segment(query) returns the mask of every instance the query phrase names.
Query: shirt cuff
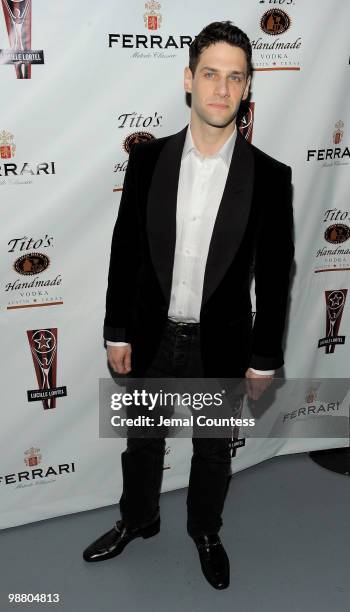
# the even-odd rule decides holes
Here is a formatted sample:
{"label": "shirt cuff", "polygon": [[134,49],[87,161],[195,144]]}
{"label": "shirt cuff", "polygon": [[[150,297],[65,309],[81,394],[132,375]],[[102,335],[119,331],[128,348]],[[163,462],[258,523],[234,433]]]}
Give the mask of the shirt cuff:
{"label": "shirt cuff", "polygon": [[267,376],[271,375],[271,376],[275,374],[275,370],[258,370],[254,368],[250,367],[251,370],[255,373],[259,375],[263,375]]}
{"label": "shirt cuff", "polygon": [[120,346],[120,347],[124,346],[128,346],[129,343],[118,341],[112,341],[106,340],[106,345],[109,346]]}

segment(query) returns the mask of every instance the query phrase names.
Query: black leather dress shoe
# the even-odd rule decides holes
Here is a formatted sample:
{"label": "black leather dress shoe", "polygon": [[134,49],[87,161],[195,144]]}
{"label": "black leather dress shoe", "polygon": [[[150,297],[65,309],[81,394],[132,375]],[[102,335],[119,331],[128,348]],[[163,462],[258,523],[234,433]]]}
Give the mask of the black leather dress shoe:
{"label": "black leather dress shoe", "polygon": [[216,534],[209,534],[196,537],[193,538],[198,550],[203,574],[210,584],[216,589],[224,589],[229,586],[230,576],[230,572],[229,559],[218,535]]}
{"label": "black leather dress shoe", "polygon": [[104,534],[83,551],[83,555],[84,561],[93,562],[101,561],[112,558],[120,554],[129,542],[138,537],[149,538],[157,534],[160,529],[160,516],[156,520],[150,524],[139,528],[129,529],[125,526],[125,523],[121,520],[116,523],[115,527]]}

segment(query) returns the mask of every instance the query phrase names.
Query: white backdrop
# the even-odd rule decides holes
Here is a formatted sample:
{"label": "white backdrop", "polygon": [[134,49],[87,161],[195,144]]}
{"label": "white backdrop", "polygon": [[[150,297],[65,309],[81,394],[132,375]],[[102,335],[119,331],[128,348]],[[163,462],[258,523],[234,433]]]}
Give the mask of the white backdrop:
{"label": "white backdrop", "polygon": [[[128,154],[124,147],[129,136],[142,131],[158,137],[179,131],[188,122],[189,112],[183,93],[183,69],[188,60],[187,42],[211,21],[230,19],[245,31],[253,42],[255,71],[252,89],[254,108],[252,143],[293,168],[296,247],[296,272],[293,283],[286,352],[286,377],[348,377],[350,308],[349,208],[348,203],[350,162],[349,55],[347,34],[333,24],[350,22],[350,4],[345,0],[221,0],[218,7],[208,0],[150,2],[105,0],[102,4],[91,0],[59,1],[31,0],[22,25],[13,26],[27,40],[31,20],[31,41],[23,46],[32,50],[31,78],[17,78],[15,66],[5,62],[18,60],[20,41],[11,48],[6,22],[12,24],[6,0],[0,0],[0,184],[3,243],[1,297],[3,398],[1,416],[1,527],[5,527],[115,503],[121,492],[120,454],[125,442],[98,438],[98,379],[109,376],[102,339],[102,329],[111,235],[117,213]],[[345,445],[347,440],[315,439],[247,440],[232,463],[236,471],[278,454]],[[191,446],[190,440],[168,440],[163,491],[187,485]],[[48,376],[48,386],[58,395],[56,402],[29,401],[27,391],[38,391],[40,377]],[[12,3],[19,22],[27,0]],[[319,340],[328,337],[332,340],[318,348]]]}

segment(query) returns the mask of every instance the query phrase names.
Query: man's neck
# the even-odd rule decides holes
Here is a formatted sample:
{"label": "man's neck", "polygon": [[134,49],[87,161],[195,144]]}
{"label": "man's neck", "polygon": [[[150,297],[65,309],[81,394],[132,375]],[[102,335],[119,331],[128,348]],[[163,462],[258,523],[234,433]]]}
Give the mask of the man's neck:
{"label": "man's neck", "polygon": [[230,137],[236,129],[236,125],[234,121],[224,128],[219,128],[205,124],[199,123],[195,118],[191,117],[191,121],[190,126],[192,138],[195,145],[199,152],[204,156],[210,156],[216,154]]}

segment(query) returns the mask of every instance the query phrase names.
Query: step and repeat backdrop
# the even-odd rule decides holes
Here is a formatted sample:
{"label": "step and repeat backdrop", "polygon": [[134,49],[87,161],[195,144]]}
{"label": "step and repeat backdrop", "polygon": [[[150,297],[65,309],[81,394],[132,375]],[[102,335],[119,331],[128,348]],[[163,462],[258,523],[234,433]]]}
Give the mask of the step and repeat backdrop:
{"label": "step and repeat backdrop", "polygon": [[[255,69],[250,103],[240,121],[240,130],[250,142],[293,168],[296,256],[287,333],[285,377],[290,378],[347,378],[349,370],[350,340],[347,336],[350,325],[350,216],[349,201],[350,167],[349,47],[347,34],[338,25],[350,22],[350,4],[345,0],[223,0],[218,4],[205,0],[150,1],[82,0],[0,0],[0,191],[2,215],[1,308],[2,408],[1,412],[0,525],[6,527],[116,503],[122,491],[120,455],[126,440],[99,438],[98,380],[109,376],[102,334],[111,235],[116,218],[131,145],[139,140],[156,138],[179,131],[188,123],[190,112],[183,92],[183,70],[188,61],[188,44],[208,22],[229,19],[246,31],[252,42]],[[285,436],[281,428],[270,439],[241,439],[231,465],[235,472],[275,455],[348,445],[345,438]],[[163,491],[187,485],[192,446],[189,439],[168,439],[166,452]],[[284,420],[289,428],[294,421],[300,434],[335,409],[332,397],[324,404],[313,387],[305,393],[303,411],[298,403]]]}

